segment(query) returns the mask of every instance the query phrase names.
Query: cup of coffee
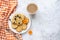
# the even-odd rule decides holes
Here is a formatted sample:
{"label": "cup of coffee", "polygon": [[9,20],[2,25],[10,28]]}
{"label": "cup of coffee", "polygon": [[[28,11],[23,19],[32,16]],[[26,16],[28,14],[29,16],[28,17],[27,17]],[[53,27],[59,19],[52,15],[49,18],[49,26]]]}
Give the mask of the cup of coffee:
{"label": "cup of coffee", "polygon": [[37,5],[33,3],[31,3],[27,6],[27,10],[30,14],[34,15],[32,14],[36,14],[35,13],[38,9]]}

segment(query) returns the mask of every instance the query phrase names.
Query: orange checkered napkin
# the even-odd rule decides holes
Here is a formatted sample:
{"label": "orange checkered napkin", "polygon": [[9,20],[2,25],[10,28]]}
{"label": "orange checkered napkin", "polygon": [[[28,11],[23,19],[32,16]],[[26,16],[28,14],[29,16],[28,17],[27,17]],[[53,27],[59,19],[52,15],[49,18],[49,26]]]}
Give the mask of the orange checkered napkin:
{"label": "orange checkered napkin", "polygon": [[8,32],[4,29],[1,29],[0,32],[0,39],[3,40],[19,40],[15,37],[14,36],[14,35]]}
{"label": "orange checkered napkin", "polygon": [[[10,16],[16,7],[17,5],[17,0],[0,0],[0,40],[19,40],[15,37],[14,33],[6,31],[6,29],[8,29],[9,28],[8,23],[9,16]],[[22,36],[18,34],[15,35],[20,37],[18,38],[22,40]]]}
{"label": "orange checkered napkin", "polygon": [[[0,32],[0,40],[19,40],[17,39],[22,40],[22,36],[18,34],[14,35],[13,33],[10,33],[4,29],[1,29]],[[14,36],[19,36],[19,38],[18,38]]]}
{"label": "orange checkered napkin", "polygon": [[[16,8],[17,4],[17,0],[0,0],[0,23],[2,23],[4,21],[8,21],[9,17]],[[6,26],[0,25],[0,28],[2,26],[6,28],[8,27]]]}

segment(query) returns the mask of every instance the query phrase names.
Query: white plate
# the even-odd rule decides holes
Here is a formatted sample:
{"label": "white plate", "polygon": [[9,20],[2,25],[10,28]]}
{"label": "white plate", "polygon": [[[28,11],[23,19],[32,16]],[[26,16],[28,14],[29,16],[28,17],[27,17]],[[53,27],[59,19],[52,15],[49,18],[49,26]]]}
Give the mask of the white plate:
{"label": "white plate", "polygon": [[[27,26],[27,29],[22,31],[23,32],[18,32],[14,29],[13,29],[11,25],[11,21],[9,20],[8,19],[9,28],[15,33],[21,34],[27,32],[30,27],[31,23],[31,20],[29,15],[28,14],[24,14],[25,16],[29,18],[29,22]],[[8,18],[11,19],[12,19],[15,14],[16,14],[18,13],[14,13]]]}

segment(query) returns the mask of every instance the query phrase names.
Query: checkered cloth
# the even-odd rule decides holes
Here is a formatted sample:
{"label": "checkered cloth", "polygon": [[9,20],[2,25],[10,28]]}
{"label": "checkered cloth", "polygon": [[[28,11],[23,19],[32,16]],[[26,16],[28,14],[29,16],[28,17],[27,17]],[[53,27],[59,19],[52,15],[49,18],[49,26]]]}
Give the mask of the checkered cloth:
{"label": "checkered cloth", "polygon": [[[0,26],[3,26],[4,24],[5,28],[7,28],[7,26],[5,26],[5,23],[3,23],[8,21],[9,16],[11,15],[12,12],[13,12],[17,5],[17,0],[0,0],[0,23],[1,25]],[[3,21],[5,21],[3,22]],[[2,24],[1,23],[2,23]]]}
{"label": "checkered cloth", "polygon": [[[10,33],[4,29],[1,29],[0,32],[0,40],[18,40],[15,36],[14,34]],[[22,38],[22,36],[18,34],[15,35],[19,36],[20,40],[22,40],[21,36]]]}
{"label": "checkered cloth", "polygon": [[22,35],[16,34],[10,31],[10,32],[5,29],[9,29],[8,23],[8,19],[12,12],[13,12],[17,5],[17,0],[0,0],[0,40],[18,40],[16,36],[20,37],[19,38],[19,40],[22,40]]}
{"label": "checkered cloth", "polygon": [[14,37],[14,35],[8,32],[4,29],[1,29],[0,32],[0,40],[16,40],[18,39]]}

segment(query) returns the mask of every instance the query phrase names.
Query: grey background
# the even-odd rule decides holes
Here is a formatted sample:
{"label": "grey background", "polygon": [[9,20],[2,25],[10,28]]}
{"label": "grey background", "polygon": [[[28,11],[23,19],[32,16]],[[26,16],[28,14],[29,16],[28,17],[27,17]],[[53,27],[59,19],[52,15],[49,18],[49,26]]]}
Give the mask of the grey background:
{"label": "grey background", "polygon": [[29,3],[33,3],[37,4],[38,8],[38,10],[35,15],[36,16],[31,16],[32,18],[31,17],[32,21],[32,24],[30,29],[32,29],[33,33],[34,34],[30,35],[27,33],[26,33],[22,35],[23,39],[24,40],[60,40],[60,0],[18,0],[18,6],[16,12],[17,13],[22,13],[29,14],[29,12],[27,12],[26,8]]}

